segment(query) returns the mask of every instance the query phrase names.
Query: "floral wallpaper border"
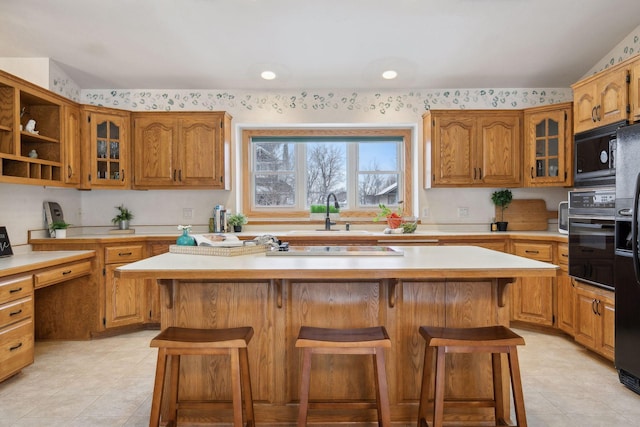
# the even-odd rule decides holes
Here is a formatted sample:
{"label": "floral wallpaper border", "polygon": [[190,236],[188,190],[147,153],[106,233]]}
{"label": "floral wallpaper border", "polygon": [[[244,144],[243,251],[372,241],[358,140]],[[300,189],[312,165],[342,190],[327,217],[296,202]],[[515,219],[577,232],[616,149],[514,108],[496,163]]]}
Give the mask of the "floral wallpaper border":
{"label": "floral wallpaper border", "polygon": [[125,109],[133,111],[239,111],[270,111],[280,114],[296,111],[332,110],[349,112],[354,111],[383,115],[393,112],[409,112],[415,114],[420,114],[429,109],[518,109],[535,106],[570,101],[573,95],[570,88],[553,88],[549,89],[442,89],[399,92],[384,91],[352,91],[306,90],[283,92],[256,92],[227,90],[223,91],[211,90],[81,90],[81,102],[96,105]]}
{"label": "floral wallpaper border", "polygon": [[61,68],[55,61],[51,60],[49,62],[49,90],[60,95],[77,102],[80,102],[81,91],[79,87]]}
{"label": "floral wallpaper border", "polygon": [[640,53],[640,25],[635,29],[616,46],[608,54],[586,73],[584,77],[587,77],[610,67]]}

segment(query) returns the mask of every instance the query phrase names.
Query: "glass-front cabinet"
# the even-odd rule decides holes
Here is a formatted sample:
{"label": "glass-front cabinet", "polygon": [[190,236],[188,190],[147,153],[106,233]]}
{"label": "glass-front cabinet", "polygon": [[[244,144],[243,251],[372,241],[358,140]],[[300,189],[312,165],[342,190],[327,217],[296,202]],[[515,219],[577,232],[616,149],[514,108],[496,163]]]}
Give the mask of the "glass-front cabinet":
{"label": "glass-front cabinet", "polygon": [[571,103],[565,103],[525,110],[525,153],[524,180],[526,186],[565,186],[572,185],[572,175],[571,171],[572,163]]}
{"label": "glass-front cabinet", "polygon": [[130,180],[129,113],[123,111],[106,109],[97,107],[85,107],[84,115],[87,135],[84,142],[90,146],[86,151],[89,157],[85,163],[88,167],[83,177],[83,188],[129,188]]}

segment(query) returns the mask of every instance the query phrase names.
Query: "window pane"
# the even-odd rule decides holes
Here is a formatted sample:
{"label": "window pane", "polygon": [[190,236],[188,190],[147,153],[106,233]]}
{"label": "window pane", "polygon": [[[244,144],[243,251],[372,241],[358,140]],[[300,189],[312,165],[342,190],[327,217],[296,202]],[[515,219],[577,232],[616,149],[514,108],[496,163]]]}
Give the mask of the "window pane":
{"label": "window pane", "polygon": [[326,203],[326,198],[331,192],[335,193],[341,206],[346,208],[347,192],[346,188],[347,164],[347,143],[312,142],[305,144],[306,148],[306,162],[305,166],[306,174],[306,207],[315,204]]}
{"label": "window pane", "polygon": [[388,206],[393,206],[398,204],[398,182],[399,174],[367,173],[360,173],[358,179],[359,190],[358,199],[361,206],[377,206],[380,204],[384,204]]}
{"label": "window pane", "polygon": [[295,163],[295,154],[294,145],[290,143],[274,142],[262,142],[255,144],[254,150],[255,155],[254,168],[255,171],[293,171]]}
{"label": "window pane", "polygon": [[358,162],[360,171],[398,171],[398,154],[399,142],[363,142],[358,144]]}
{"label": "window pane", "polygon": [[269,206],[274,207],[280,206],[287,207],[295,206],[295,175],[291,174],[272,174],[263,173],[255,175],[254,187],[255,191],[254,195],[255,205],[259,207]]}

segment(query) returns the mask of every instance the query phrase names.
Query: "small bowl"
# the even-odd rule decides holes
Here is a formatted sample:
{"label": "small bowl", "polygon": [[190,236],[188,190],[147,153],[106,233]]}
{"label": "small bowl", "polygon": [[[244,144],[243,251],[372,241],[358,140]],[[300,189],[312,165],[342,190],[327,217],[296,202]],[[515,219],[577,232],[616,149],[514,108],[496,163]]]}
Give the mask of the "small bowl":
{"label": "small bowl", "polygon": [[403,233],[412,233],[416,231],[417,227],[417,217],[403,217],[401,226],[403,229]]}

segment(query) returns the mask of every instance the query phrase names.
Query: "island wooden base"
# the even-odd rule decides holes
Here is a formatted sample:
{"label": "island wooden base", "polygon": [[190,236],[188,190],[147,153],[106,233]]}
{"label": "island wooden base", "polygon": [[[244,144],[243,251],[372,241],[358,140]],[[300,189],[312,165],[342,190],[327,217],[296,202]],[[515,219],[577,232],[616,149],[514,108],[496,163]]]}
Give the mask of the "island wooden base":
{"label": "island wooden base", "polygon": [[[417,331],[420,325],[459,327],[485,326],[509,323],[509,308],[506,303],[505,288],[510,279],[442,279],[415,281],[378,280],[368,281],[298,280],[206,281],[196,280],[161,280],[161,327],[227,328],[247,325],[254,328],[255,333],[249,345],[250,365],[257,423],[264,424],[294,425],[297,417],[301,358],[301,353],[294,345],[301,325],[340,328],[367,327],[381,325],[386,326],[393,346],[386,354],[386,365],[393,422],[416,423],[425,343]],[[363,356],[317,355],[313,360],[311,379],[311,400],[334,399],[374,399],[374,380],[371,364]],[[184,357],[181,368],[179,395],[181,400],[204,401],[214,399],[230,400],[229,362],[218,356],[204,357]],[[484,354],[448,355],[446,397],[490,397],[492,392],[490,357]],[[377,419],[374,410],[360,413],[334,411],[324,414],[314,411],[308,422],[372,422]],[[180,421],[191,424],[221,421],[199,403],[179,413]],[[491,410],[450,410],[446,420],[492,420]],[[505,390],[509,387],[508,376],[505,372]],[[504,412],[509,413],[508,402]]]}

